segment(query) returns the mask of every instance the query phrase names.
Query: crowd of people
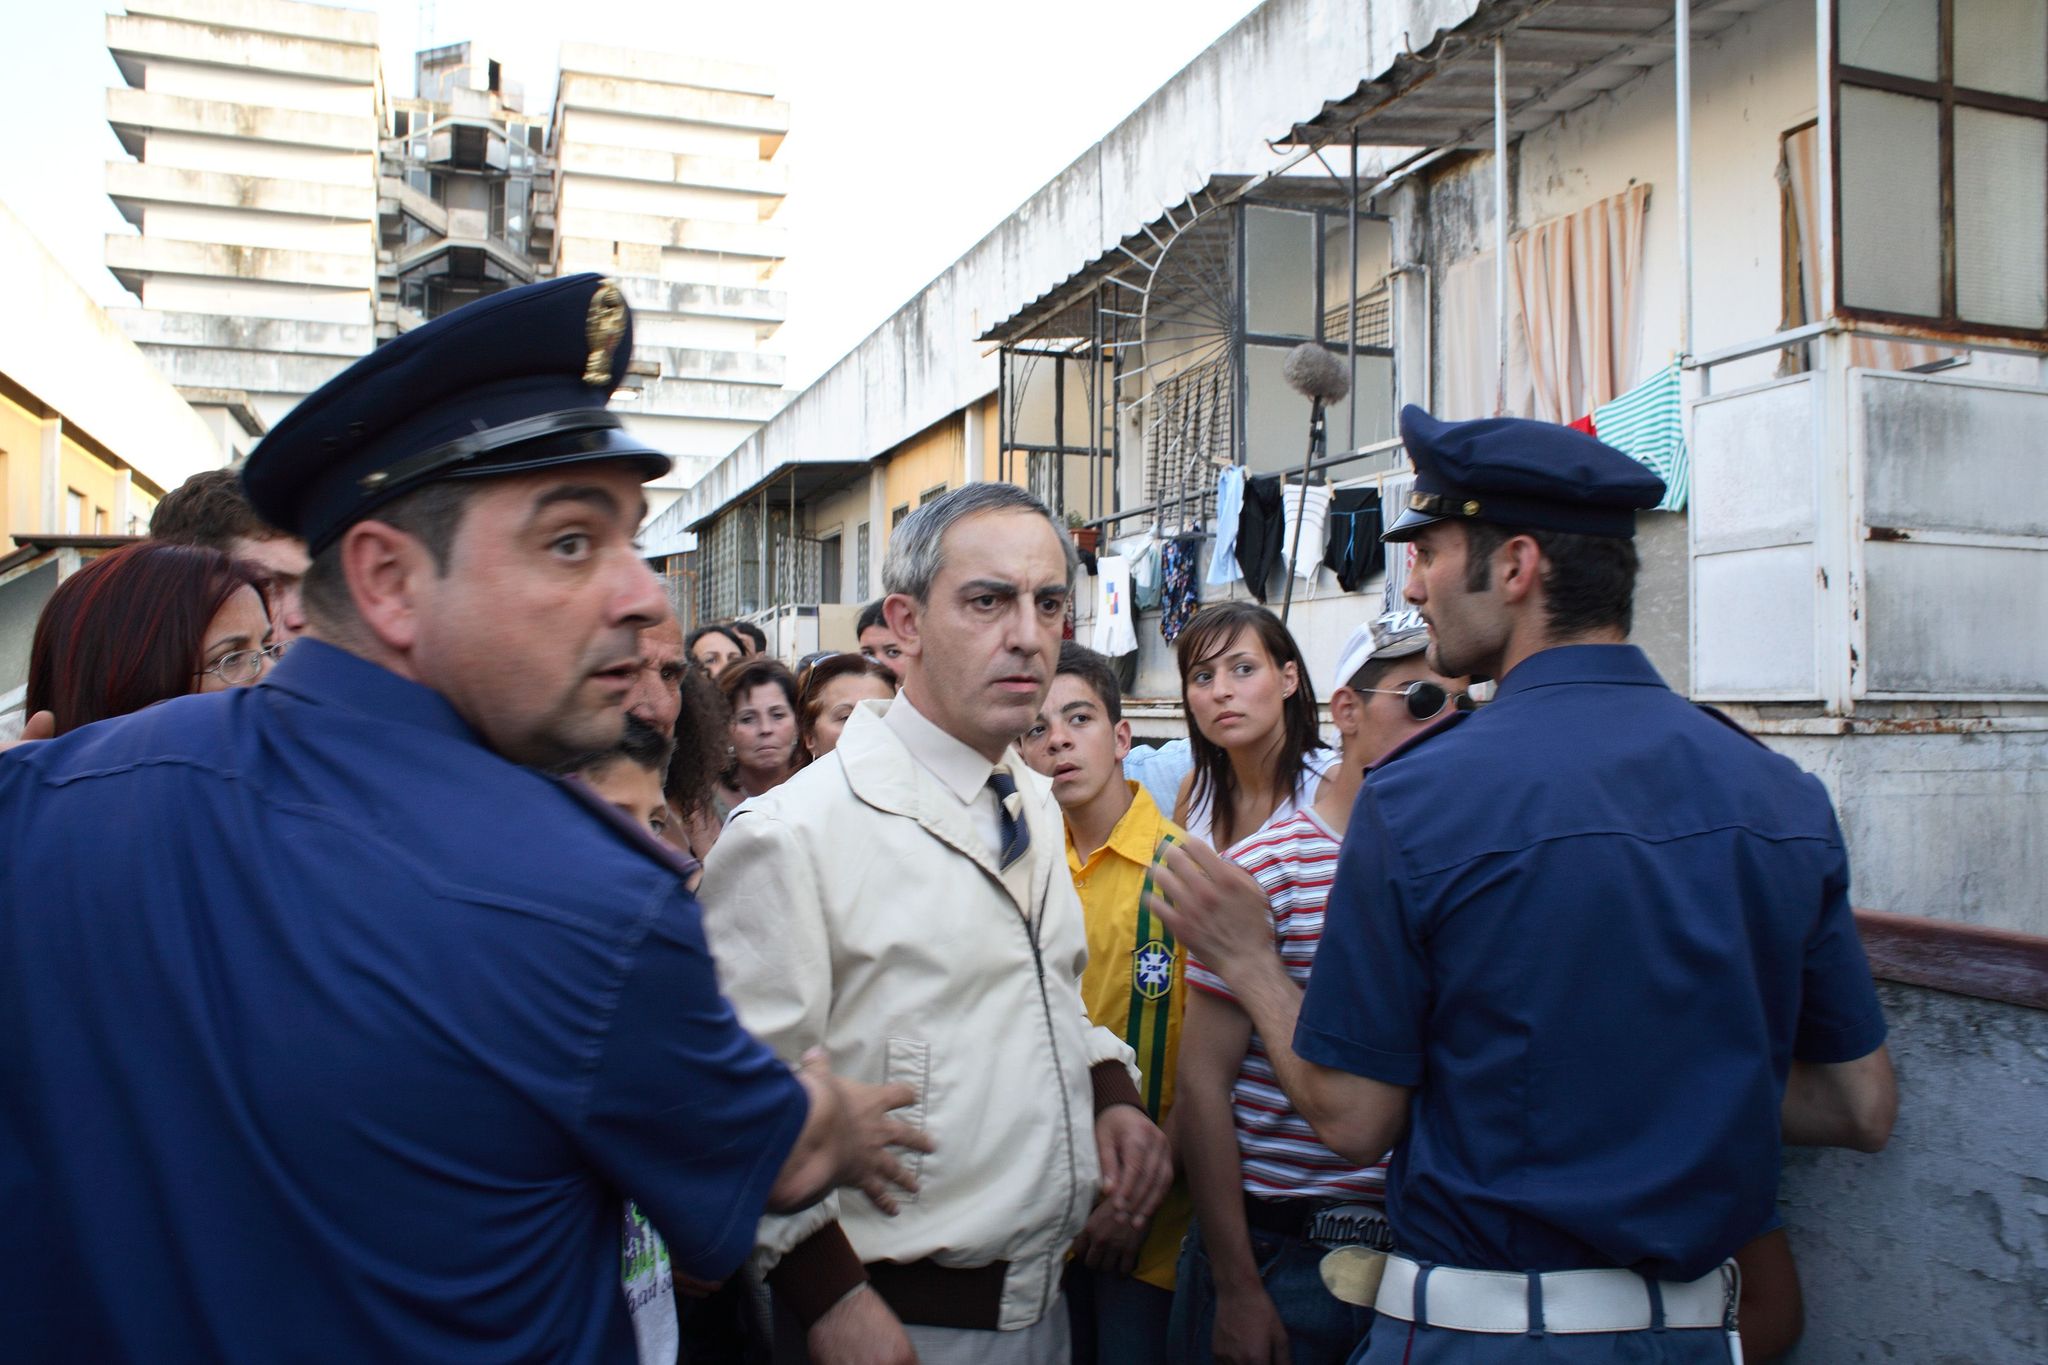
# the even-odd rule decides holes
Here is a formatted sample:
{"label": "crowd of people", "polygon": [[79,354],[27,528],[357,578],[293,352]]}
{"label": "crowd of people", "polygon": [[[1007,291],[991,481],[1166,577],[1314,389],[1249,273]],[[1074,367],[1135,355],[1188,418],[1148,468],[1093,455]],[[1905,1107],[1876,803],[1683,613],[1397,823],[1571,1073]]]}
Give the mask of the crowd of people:
{"label": "crowd of people", "polygon": [[1590,436],[1534,422],[1404,420],[1417,494],[1387,541],[1414,548],[1404,607],[1356,622],[1320,701],[1302,647],[1274,612],[1241,600],[1203,606],[1173,641],[1186,738],[1140,743],[1113,662],[1071,640],[1076,550],[1046,508],[1012,484],[968,484],[901,522],[851,647],[780,661],[751,622],[682,625],[633,545],[643,481],[667,466],[604,411],[630,349],[630,313],[609,282],[583,275],[505,293],[408,334],[346,372],[279,424],[240,473],[204,473],[162,499],[146,540],[92,561],[52,594],[33,636],[23,740],[0,753],[0,1250],[0,1333],[29,1360],[495,1360],[1146,1365],[1773,1359],[1800,1335],[1800,1286],[1774,1205],[1779,1142],[1882,1147],[1896,1103],[1876,1001],[1849,916],[1841,836],[1817,783],[1665,687],[1626,639],[1636,565],[1631,525],[1662,485]]}

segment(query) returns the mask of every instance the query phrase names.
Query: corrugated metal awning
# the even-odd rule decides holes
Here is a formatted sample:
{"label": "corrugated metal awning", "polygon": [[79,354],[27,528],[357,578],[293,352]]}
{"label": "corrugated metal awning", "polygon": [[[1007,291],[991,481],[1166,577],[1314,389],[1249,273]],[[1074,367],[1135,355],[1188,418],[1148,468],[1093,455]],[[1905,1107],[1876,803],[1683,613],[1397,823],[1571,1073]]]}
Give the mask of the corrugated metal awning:
{"label": "corrugated metal awning", "polygon": [[[1493,142],[1494,96],[1493,39],[1505,37],[1508,136],[1514,137],[1540,128],[1673,58],[1674,5],[1671,0],[1495,0],[1424,50],[1400,57],[1384,75],[1362,83],[1352,95],[1326,104],[1321,114],[1280,133],[1275,141],[1300,145],[1349,144],[1355,131],[1360,145],[1417,148],[1421,154],[1452,148],[1489,149]],[[1692,0],[1694,42],[1717,35],[1749,13],[1780,2],[1776,0]]]}

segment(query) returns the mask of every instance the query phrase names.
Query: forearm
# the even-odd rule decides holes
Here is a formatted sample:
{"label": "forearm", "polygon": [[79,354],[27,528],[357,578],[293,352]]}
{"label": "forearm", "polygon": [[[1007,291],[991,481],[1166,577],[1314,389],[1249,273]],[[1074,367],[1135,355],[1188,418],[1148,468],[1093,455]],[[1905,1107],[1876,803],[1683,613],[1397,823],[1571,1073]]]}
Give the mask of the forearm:
{"label": "forearm", "polygon": [[1203,1244],[1219,1289],[1244,1288],[1260,1282],[1251,1247],[1243,1203],[1242,1164],[1227,1088],[1191,1087],[1184,1072],[1178,1079],[1175,1117],[1182,1164]]}
{"label": "forearm", "polygon": [[1897,1112],[1896,1084],[1886,1048],[1881,1048],[1862,1059],[1838,1064],[1791,1063],[1781,1109],[1782,1141],[1794,1145],[1837,1146],[1868,1152],[1878,1152],[1888,1140]]}
{"label": "forearm", "polygon": [[1229,984],[1262,1040],[1281,1087],[1295,1108],[1331,1150],[1362,1166],[1373,1164],[1386,1154],[1406,1124],[1405,1092],[1396,1087],[1306,1061],[1293,1052],[1292,1041],[1304,996],[1276,955],[1270,953],[1234,966]]}

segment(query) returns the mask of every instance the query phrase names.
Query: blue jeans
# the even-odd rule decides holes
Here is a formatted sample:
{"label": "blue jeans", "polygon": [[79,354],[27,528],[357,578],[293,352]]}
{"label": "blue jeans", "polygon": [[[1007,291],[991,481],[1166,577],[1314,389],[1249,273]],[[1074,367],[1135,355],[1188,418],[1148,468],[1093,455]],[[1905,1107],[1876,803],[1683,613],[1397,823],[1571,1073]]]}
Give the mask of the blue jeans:
{"label": "blue jeans", "polygon": [[1069,1263],[1062,1284],[1071,1326],[1073,1365],[1165,1365],[1174,1293],[1133,1277],[1088,1269],[1077,1260]]}
{"label": "blue jeans", "polygon": [[[1251,1249],[1263,1284],[1287,1332],[1293,1365],[1344,1365],[1364,1337],[1374,1318],[1372,1310],[1345,1304],[1330,1294],[1322,1282],[1319,1266],[1328,1249],[1307,1240],[1253,1229],[1250,1233]],[[1214,1278],[1197,1219],[1190,1227],[1179,1261],[1173,1319],[1171,1359],[1178,1365],[1210,1365],[1216,1306]]]}

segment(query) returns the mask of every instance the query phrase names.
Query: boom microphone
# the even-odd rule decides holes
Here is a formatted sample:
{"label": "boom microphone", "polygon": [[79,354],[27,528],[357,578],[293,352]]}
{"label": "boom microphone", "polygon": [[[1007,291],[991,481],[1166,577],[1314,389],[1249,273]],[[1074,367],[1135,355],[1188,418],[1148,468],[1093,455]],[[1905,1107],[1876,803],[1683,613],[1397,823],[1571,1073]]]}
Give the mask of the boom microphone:
{"label": "boom microphone", "polygon": [[1328,405],[1343,401],[1350,391],[1350,380],[1346,367],[1329,351],[1315,342],[1304,342],[1290,351],[1283,365],[1283,377],[1292,389],[1311,400],[1310,437],[1303,469],[1292,544],[1284,566],[1285,590],[1281,615],[1283,626],[1288,620],[1304,525],[1309,479],[1317,457],[1325,448],[1325,411]]}
{"label": "boom microphone", "polygon": [[1350,390],[1350,379],[1345,367],[1335,355],[1317,343],[1305,342],[1290,351],[1283,365],[1283,377],[1289,386],[1321,407],[1341,402]]}

